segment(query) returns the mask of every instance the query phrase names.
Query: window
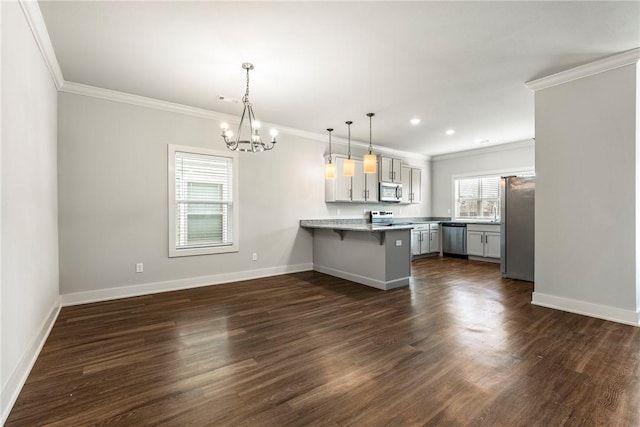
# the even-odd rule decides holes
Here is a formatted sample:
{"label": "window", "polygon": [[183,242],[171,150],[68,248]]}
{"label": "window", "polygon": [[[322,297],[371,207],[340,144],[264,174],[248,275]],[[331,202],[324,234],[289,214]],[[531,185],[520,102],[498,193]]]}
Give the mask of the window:
{"label": "window", "polygon": [[238,252],[238,227],[237,178],[237,155],[230,152],[169,145],[169,257],[231,252]]}
{"label": "window", "polygon": [[469,219],[492,220],[500,217],[500,176],[483,176],[481,177],[471,177],[459,178],[454,180],[454,188],[455,206],[454,219]]}

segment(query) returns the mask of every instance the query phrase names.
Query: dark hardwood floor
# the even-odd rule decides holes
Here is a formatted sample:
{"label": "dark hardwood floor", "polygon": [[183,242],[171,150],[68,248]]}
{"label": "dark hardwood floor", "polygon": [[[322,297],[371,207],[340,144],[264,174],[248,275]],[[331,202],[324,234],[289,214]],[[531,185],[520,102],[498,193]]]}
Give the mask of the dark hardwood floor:
{"label": "dark hardwood floor", "polygon": [[640,426],[640,329],[530,305],[532,284],[500,278],[499,265],[449,258],[433,258],[414,261],[411,286],[386,292],[312,272],[63,308],[8,420],[7,426],[165,425],[172,426],[398,425],[548,426],[569,425]]}

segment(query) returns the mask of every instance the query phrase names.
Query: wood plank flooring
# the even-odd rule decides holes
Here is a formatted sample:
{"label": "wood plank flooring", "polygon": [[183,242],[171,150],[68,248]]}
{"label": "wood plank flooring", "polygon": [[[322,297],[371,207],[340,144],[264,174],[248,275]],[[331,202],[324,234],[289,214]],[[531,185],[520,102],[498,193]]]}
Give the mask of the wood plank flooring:
{"label": "wood plank flooring", "polygon": [[8,420],[6,426],[164,425],[169,426],[360,426],[405,425],[538,426],[581,425],[640,426],[640,329],[530,305],[532,284],[500,278],[499,265],[451,258],[429,258],[413,262],[412,286],[385,292],[315,272],[308,272],[209,287],[63,308]]}

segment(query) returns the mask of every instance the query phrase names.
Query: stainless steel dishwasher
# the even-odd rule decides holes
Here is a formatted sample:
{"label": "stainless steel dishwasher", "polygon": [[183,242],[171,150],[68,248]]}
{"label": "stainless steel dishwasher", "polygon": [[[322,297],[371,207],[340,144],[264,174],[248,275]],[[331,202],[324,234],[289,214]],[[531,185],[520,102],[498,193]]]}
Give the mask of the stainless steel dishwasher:
{"label": "stainless steel dishwasher", "polygon": [[450,222],[444,222],[442,225],[442,250],[444,256],[450,256],[467,258],[466,223]]}

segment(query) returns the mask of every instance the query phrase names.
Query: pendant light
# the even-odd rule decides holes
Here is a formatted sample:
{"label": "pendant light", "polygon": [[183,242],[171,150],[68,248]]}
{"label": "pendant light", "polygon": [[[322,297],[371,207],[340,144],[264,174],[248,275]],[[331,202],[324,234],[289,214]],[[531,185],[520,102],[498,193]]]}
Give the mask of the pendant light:
{"label": "pendant light", "polygon": [[348,125],[348,158],[344,160],[343,165],[343,175],[349,177],[354,176],[355,168],[355,163],[353,159],[351,159],[350,142],[350,127],[353,122],[351,121],[344,122]]}
{"label": "pendant light", "polygon": [[[249,71],[255,69],[252,63],[243,63],[242,67],[246,72],[246,92],[242,99],[244,107],[238,128],[237,134],[234,140],[232,132],[228,130],[228,126],[225,122],[221,124],[223,139],[228,149],[233,151],[250,152],[258,152],[271,150],[275,147],[277,134],[276,130],[272,129],[270,133],[271,137],[271,141],[267,143],[263,142],[259,132],[260,124],[256,119],[249,98]],[[248,120],[248,136],[242,139],[242,133],[245,116]]]}
{"label": "pendant light", "polygon": [[370,125],[370,134],[369,153],[364,156],[364,173],[369,174],[373,174],[377,172],[377,156],[374,154],[372,154],[372,133],[371,120],[375,113],[368,113],[367,116],[369,117]]}
{"label": "pendant light", "polygon": [[331,128],[326,129],[329,133],[329,148],[328,163],[325,163],[325,178],[328,179],[335,179],[336,177],[336,165],[332,162],[331,139],[331,132],[334,130]]}

